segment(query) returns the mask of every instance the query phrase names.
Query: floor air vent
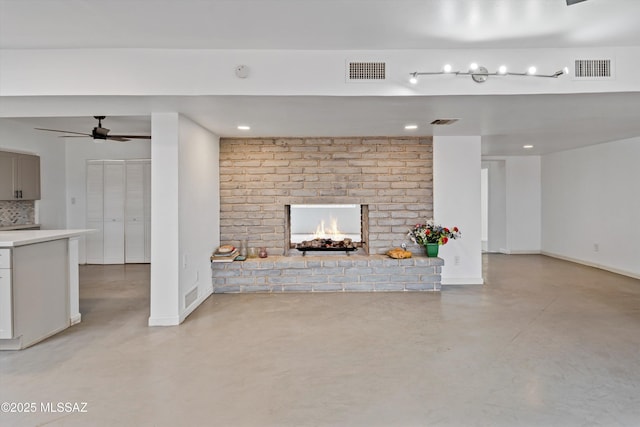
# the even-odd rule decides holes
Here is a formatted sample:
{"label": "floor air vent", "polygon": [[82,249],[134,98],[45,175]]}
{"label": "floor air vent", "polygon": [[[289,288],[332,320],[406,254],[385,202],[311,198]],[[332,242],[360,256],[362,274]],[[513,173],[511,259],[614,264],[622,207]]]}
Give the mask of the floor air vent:
{"label": "floor air vent", "polygon": [[575,78],[594,78],[611,77],[611,60],[607,59],[601,60],[575,60]]}
{"label": "floor air vent", "polygon": [[185,308],[187,308],[197,300],[198,296],[198,288],[196,285],[196,287],[186,294],[184,298],[185,302]]}
{"label": "floor air vent", "polygon": [[347,81],[373,81],[384,80],[386,77],[386,62],[348,62],[348,66]]}

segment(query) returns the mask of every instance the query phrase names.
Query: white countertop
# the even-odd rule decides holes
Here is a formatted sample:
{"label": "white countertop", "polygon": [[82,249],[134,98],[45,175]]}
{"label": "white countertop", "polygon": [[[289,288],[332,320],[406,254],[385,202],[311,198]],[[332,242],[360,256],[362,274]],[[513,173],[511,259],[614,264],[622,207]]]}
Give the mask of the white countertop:
{"label": "white countertop", "polygon": [[13,247],[42,242],[80,236],[89,233],[97,231],[92,229],[69,229],[67,230],[26,230],[4,231],[0,231],[0,247]]}

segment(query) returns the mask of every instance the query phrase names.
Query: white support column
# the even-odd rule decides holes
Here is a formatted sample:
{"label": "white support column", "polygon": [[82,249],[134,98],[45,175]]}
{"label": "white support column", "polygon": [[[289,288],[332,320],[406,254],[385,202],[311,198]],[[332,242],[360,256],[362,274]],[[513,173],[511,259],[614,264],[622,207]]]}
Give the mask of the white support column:
{"label": "white support column", "polygon": [[448,227],[458,226],[462,232],[462,238],[440,247],[439,256],[446,261],[442,271],[442,284],[483,284],[481,252],[481,136],[434,136],[433,149],[434,189],[434,221]]}
{"label": "white support column", "polygon": [[151,212],[152,218],[151,285],[149,326],[167,326],[180,324],[179,311],[179,184],[179,113],[152,113],[152,137],[151,152],[152,164],[151,179],[152,183]]}

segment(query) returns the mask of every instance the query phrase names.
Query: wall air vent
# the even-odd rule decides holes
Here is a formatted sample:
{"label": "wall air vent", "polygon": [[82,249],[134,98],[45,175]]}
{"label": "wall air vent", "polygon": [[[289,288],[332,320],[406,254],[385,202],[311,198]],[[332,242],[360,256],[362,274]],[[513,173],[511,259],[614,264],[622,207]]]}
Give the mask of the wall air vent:
{"label": "wall air vent", "polygon": [[187,308],[190,306],[197,300],[198,296],[198,287],[196,286],[189,292],[185,295],[184,300],[185,308]]}
{"label": "wall air vent", "polygon": [[610,59],[602,59],[598,60],[575,60],[575,78],[610,78],[612,75],[612,65]]}
{"label": "wall air vent", "polygon": [[347,69],[347,81],[356,81],[360,82],[365,81],[378,81],[386,79],[386,62],[353,62],[349,61]]}
{"label": "wall air vent", "polygon": [[434,125],[450,125],[458,121],[460,119],[436,119],[429,124]]}

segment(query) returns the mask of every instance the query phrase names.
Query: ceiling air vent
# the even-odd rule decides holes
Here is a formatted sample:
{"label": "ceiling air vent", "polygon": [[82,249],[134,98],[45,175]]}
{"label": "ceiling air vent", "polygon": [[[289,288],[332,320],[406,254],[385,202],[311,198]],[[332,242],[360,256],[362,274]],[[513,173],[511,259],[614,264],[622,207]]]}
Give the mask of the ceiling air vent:
{"label": "ceiling air vent", "polygon": [[458,119],[436,119],[429,124],[434,125],[449,125],[454,123],[458,121]]}
{"label": "ceiling air vent", "polygon": [[386,62],[348,62],[347,81],[374,81],[385,80],[386,76]]}
{"label": "ceiling air vent", "polygon": [[612,76],[611,69],[611,59],[603,59],[599,60],[575,60],[575,78],[597,78],[610,77]]}

